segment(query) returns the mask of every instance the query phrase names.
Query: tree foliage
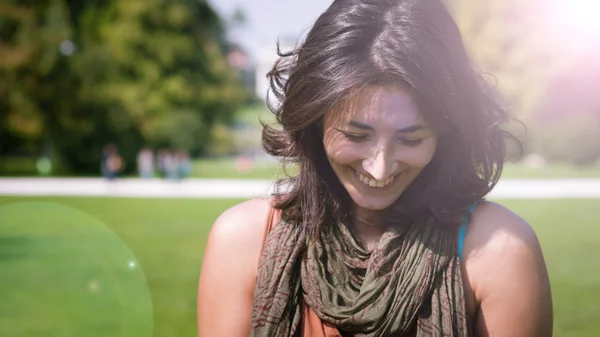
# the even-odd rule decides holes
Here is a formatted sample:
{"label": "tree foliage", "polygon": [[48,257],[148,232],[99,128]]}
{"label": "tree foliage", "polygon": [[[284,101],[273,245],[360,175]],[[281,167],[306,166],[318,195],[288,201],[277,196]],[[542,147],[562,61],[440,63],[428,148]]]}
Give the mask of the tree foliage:
{"label": "tree foliage", "polygon": [[221,19],[204,0],[89,1],[71,0],[11,0],[0,2],[0,154],[51,152],[64,169],[74,171],[97,171],[101,148],[108,142],[116,143],[125,158],[131,162],[142,145],[175,147],[201,153],[207,149],[211,127],[217,123],[228,123],[245,96],[236,74],[230,68],[224,55],[227,50]]}
{"label": "tree foliage", "polygon": [[574,61],[574,54],[557,43],[549,28],[552,24],[552,18],[548,16],[547,2],[540,0],[492,0],[488,1],[470,0],[453,0],[450,5],[463,34],[466,45],[476,67],[489,76],[489,80],[496,84],[499,90],[510,105],[515,117],[527,121],[543,99],[547,83],[554,77],[567,69]]}
{"label": "tree foliage", "polygon": [[555,162],[565,162],[581,166],[588,165],[593,165],[600,162],[600,134],[598,131],[600,128],[600,115],[585,113],[577,113],[572,115],[565,115],[542,122],[536,125],[532,130],[534,137],[534,145],[536,152],[540,154],[550,161]]}
{"label": "tree foliage", "polygon": [[577,36],[577,32],[565,32],[565,23],[552,2],[541,0],[492,0],[488,1],[470,0],[452,0],[449,4],[462,31],[467,49],[472,56],[474,65],[494,83],[509,105],[513,115],[528,127],[525,131],[519,122],[507,126],[511,131],[516,132],[523,144],[526,152],[538,152],[550,160],[580,164],[590,164],[600,159],[600,144],[593,130],[597,130],[600,117],[596,96],[588,89],[597,87],[597,83],[582,80],[585,76],[573,77],[557,91],[556,83],[565,83],[564,76],[574,72],[600,79],[600,68],[592,66],[599,56]]}

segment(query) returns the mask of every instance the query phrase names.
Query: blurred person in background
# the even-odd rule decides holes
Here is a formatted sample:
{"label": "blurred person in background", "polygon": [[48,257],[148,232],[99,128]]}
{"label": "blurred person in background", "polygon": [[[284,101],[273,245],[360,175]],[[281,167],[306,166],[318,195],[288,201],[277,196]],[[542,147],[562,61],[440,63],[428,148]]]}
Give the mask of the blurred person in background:
{"label": "blurred person in background", "polygon": [[139,153],[137,159],[138,172],[141,178],[149,179],[154,177],[154,155],[152,150],[148,147],[144,147]]}
{"label": "blurred person in background", "polygon": [[179,167],[177,155],[174,151],[168,149],[165,153],[163,158],[164,162],[165,178],[168,180],[179,181]]}
{"label": "blurred person in background", "polygon": [[179,179],[184,179],[190,176],[190,175],[192,171],[192,164],[189,157],[189,154],[187,150],[182,150],[177,152],[177,159],[178,171]]}
{"label": "blurred person in background", "polygon": [[170,161],[169,156],[170,158],[170,150],[166,148],[160,148],[157,153],[156,158],[156,166],[159,176],[163,178],[166,178],[168,174],[167,170],[168,162]]}
{"label": "blurred person in background", "polygon": [[270,74],[271,90],[281,104],[271,107],[281,125],[264,127],[263,145],[271,155],[298,163],[298,175],[280,180],[272,198],[248,200],[231,208],[218,217],[209,236],[199,284],[198,303],[198,336],[479,336],[518,337],[551,336],[553,323],[551,291],[543,255],[535,232],[522,218],[498,204],[484,200],[500,178],[506,153],[505,141],[515,138],[500,127],[511,118],[490,87],[472,68],[456,24],[441,0],[336,0],[318,19],[301,46],[289,53],[282,53]]}
{"label": "blurred person in background", "polygon": [[238,156],[237,157],[235,163],[237,172],[247,173],[251,171],[252,171],[254,165],[254,161],[252,157],[246,154],[242,154]]}
{"label": "blurred person in background", "polygon": [[120,155],[119,155],[117,147],[113,144],[109,144],[104,147],[101,159],[101,170],[104,177],[109,180],[113,180],[117,178],[119,174],[124,167],[123,161]]}

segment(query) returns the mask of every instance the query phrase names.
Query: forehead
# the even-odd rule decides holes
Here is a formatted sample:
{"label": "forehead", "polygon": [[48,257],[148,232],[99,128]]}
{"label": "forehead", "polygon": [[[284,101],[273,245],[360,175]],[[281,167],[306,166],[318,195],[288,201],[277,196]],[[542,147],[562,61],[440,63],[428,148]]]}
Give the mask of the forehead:
{"label": "forehead", "polygon": [[356,121],[376,127],[377,126],[404,127],[422,123],[424,122],[411,93],[406,89],[399,87],[368,87],[352,95],[340,103],[330,114],[336,122],[346,123],[351,120]]}

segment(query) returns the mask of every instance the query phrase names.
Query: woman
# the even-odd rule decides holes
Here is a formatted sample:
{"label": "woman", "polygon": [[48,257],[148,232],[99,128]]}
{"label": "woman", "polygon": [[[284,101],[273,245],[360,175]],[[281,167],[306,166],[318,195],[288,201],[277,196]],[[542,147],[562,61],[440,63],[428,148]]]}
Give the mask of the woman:
{"label": "woman", "polygon": [[263,145],[270,154],[298,163],[298,175],[279,182],[278,194],[269,199],[256,199],[236,205],[217,218],[208,240],[199,288],[198,308],[199,336],[524,336],[552,336],[552,306],[548,276],[537,237],[526,222],[502,206],[482,200],[499,179],[505,154],[505,141],[512,136],[499,128],[510,118],[471,66],[456,25],[440,0],[337,0],[320,16],[301,47],[282,56],[270,74],[271,88],[281,105],[272,108],[280,125],[274,128],[264,126]]}

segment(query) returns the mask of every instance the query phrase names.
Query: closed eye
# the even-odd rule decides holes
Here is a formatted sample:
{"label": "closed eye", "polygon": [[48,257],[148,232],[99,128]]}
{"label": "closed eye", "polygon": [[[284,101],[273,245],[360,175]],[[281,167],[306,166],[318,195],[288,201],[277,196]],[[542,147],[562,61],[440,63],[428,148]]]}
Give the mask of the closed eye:
{"label": "closed eye", "polygon": [[412,139],[414,140],[408,139],[400,138],[400,141],[405,145],[410,147],[414,147],[419,145],[423,142],[424,138],[416,139]]}
{"label": "closed eye", "polygon": [[359,142],[366,141],[369,137],[369,135],[360,133],[353,133],[341,130],[337,130],[340,132],[349,140],[353,142]]}

